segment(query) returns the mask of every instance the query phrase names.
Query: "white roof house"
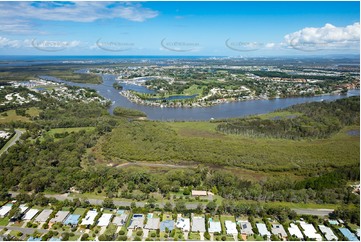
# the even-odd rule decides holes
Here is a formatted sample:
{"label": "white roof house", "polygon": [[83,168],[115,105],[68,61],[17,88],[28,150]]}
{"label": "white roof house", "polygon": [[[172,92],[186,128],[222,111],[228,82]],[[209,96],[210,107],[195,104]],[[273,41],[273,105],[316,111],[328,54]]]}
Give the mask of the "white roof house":
{"label": "white roof house", "polygon": [[50,215],[52,214],[53,210],[47,209],[45,209],[36,217],[35,222],[46,222]]}
{"label": "white roof house", "polygon": [[97,226],[104,227],[104,226],[108,226],[113,215],[111,214],[103,213],[105,214],[101,214],[103,215],[99,218]]}
{"label": "white roof house", "polygon": [[192,196],[207,196],[208,195],[207,191],[196,190],[192,190]]}
{"label": "white roof house", "polygon": [[277,235],[282,238],[286,238],[287,236],[287,235],[286,231],[285,231],[283,226],[280,224],[272,224],[272,227],[271,232],[275,235]]}
{"label": "white roof house", "polygon": [[331,229],[332,228],[327,227],[323,225],[319,225],[319,227],[320,231],[324,234],[325,238],[329,241],[336,240],[337,242],[338,238],[333,232]]}
{"label": "white roof house", "polygon": [[176,223],[176,227],[182,229],[183,232],[189,232],[190,230],[190,219],[188,218],[184,218],[180,217],[180,219],[179,217]]}
{"label": "white roof house", "polygon": [[18,207],[20,208],[20,212],[23,213],[29,208],[23,204],[22,204]]}
{"label": "white roof house", "polygon": [[0,217],[3,217],[7,215],[10,211],[12,207],[11,205],[5,205],[4,207],[3,205],[0,209]]}
{"label": "white roof house", "polygon": [[213,233],[217,232],[220,233],[221,231],[221,223],[219,222],[210,221],[209,224],[209,230],[208,228],[209,233]]}
{"label": "white roof house", "polygon": [[40,211],[37,209],[29,209],[25,214],[24,218],[22,219],[25,220],[30,220]]}
{"label": "white roof house", "polygon": [[306,237],[313,239],[316,239],[318,241],[322,241],[322,236],[319,234],[318,234],[316,230],[312,224],[309,224],[303,221],[301,221],[300,224]]}
{"label": "white roof house", "polygon": [[148,218],[147,222],[144,228],[147,229],[151,230],[155,230],[160,228],[160,218]]}
{"label": "white roof house", "polygon": [[82,221],[81,225],[92,225],[94,222],[94,220],[98,213],[99,212],[91,210],[89,211],[88,211],[85,217]]}
{"label": "white roof house", "polygon": [[192,225],[191,230],[194,232],[198,232],[196,231],[202,232],[206,232],[205,225],[205,218],[203,217],[193,217],[192,220]]}
{"label": "white roof house", "polygon": [[293,235],[297,237],[299,239],[304,239],[302,232],[300,230],[296,224],[291,223],[288,229],[289,232],[291,236]]}
{"label": "white roof house", "polygon": [[228,220],[225,221],[225,225],[227,233],[228,234],[238,234],[238,231],[236,227],[236,223]]}
{"label": "white roof house", "polygon": [[114,218],[112,223],[117,225],[118,226],[122,226],[126,223],[128,215],[125,213],[124,213],[119,216],[117,216]]}
{"label": "white roof house", "polygon": [[268,230],[265,224],[263,223],[256,223],[256,225],[260,235],[262,236],[266,235],[267,236],[271,236],[271,234]]}
{"label": "white roof house", "polygon": [[50,223],[55,223],[59,222],[61,223],[66,219],[69,214],[69,211],[58,211],[55,216],[55,217],[50,220]]}
{"label": "white roof house", "polygon": [[247,221],[239,221],[240,224],[241,234],[252,235],[255,233],[253,232],[251,223]]}

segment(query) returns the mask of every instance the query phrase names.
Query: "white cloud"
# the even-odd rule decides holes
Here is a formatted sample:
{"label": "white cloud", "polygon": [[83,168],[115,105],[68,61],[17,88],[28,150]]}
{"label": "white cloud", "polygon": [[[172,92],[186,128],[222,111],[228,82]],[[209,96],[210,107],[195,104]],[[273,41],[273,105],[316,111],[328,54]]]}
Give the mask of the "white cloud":
{"label": "white cloud", "polygon": [[58,21],[90,22],[101,19],[121,18],[137,22],[142,22],[146,20],[157,16],[158,12],[148,8],[144,8],[139,4],[115,2],[116,3],[108,2],[32,2],[0,2],[0,13],[1,19],[16,19],[20,18],[27,19],[34,19]]}
{"label": "white cloud", "polygon": [[293,48],[308,51],[306,50],[329,49],[348,49],[359,48],[360,36],[360,23],[357,22],[351,25],[344,27],[337,27],[331,24],[327,24],[320,28],[307,27],[296,32],[288,34],[284,37],[285,43],[289,48]]}

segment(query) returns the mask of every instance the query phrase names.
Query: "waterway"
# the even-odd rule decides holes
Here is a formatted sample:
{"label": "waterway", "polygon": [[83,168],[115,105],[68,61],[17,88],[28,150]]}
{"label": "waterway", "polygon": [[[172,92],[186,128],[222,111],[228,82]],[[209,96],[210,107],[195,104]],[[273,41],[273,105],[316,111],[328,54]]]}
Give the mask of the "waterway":
{"label": "waterway", "polygon": [[[166,107],[164,108],[140,105],[131,102],[126,98],[119,94],[119,90],[113,89],[113,84],[116,80],[114,75],[103,75],[103,84],[85,84],[63,81],[53,77],[43,76],[39,77],[53,81],[62,82],[72,86],[85,87],[97,90],[98,93],[104,97],[112,101],[112,106],[108,109],[110,113],[116,106],[120,106],[135,109],[145,112],[150,120],[158,120],[169,121],[174,120],[183,121],[209,120],[212,118],[216,119],[237,117],[241,117],[249,115],[268,113],[280,109],[288,107],[296,104],[319,101],[330,101],[351,96],[360,96],[360,90],[349,90],[346,95],[326,95],[310,97],[299,97],[265,100],[255,100],[224,103],[209,107],[185,108],[176,108]],[[142,92],[152,93],[152,90],[149,90],[142,86],[122,83],[124,90],[134,90]]]}

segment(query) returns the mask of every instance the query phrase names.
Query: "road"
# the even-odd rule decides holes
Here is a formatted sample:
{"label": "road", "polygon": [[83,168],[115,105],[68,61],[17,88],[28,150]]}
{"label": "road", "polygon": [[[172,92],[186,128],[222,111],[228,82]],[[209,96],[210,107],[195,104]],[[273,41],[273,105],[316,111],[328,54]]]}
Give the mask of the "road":
{"label": "road", "polygon": [[331,209],[291,209],[294,211],[298,214],[303,215],[311,215],[322,216],[326,216],[333,212],[335,210]]}
{"label": "road", "polygon": [[2,155],[4,153],[12,146],[17,142],[23,133],[22,131],[15,129],[15,133],[14,137],[12,137],[4,147],[6,147],[0,151],[0,155]]}
{"label": "road", "polygon": [[0,230],[4,229],[2,228],[7,228],[9,230],[13,230],[22,232],[24,234],[33,234],[35,230],[41,233],[46,233],[50,230],[43,229],[31,228],[25,228],[14,226],[0,226]]}

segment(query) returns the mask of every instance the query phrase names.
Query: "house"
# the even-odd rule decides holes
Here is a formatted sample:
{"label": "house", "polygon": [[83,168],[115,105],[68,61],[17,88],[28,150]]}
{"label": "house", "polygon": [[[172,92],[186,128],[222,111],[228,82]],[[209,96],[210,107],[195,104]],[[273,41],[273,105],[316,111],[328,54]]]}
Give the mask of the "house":
{"label": "house", "polygon": [[192,220],[191,231],[196,232],[206,232],[205,223],[205,218],[203,217],[194,217],[192,213]]}
{"label": "house", "polygon": [[58,222],[61,223],[66,219],[69,214],[69,212],[67,211],[58,211],[55,215],[55,217],[50,220],[50,224],[51,223],[53,224]]}
{"label": "house", "polygon": [[143,228],[144,222],[145,219],[143,214],[134,214],[131,220],[131,222],[128,228],[133,229],[139,228]]}
{"label": "house", "polygon": [[97,226],[104,227],[108,226],[112,217],[114,216],[111,214],[103,213],[105,214],[101,214],[103,215],[99,218]]}
{"label": "house", "polygon": [[289,232],[291,236],[294,236],[298,238],[299,239],[304,239],[302,232],[300,230],[296,224],[291,223],[288,229]]}
{"label": "house", "polygon": [[0,218],[2,218],[6,216],[10,211],[12,207],[12,204],[7,204],[3,206],[0,208]]}
{"label": "house", "polygon": [[144,228],[147,229],[152,230],[156,230],[160,228],[160,218],[148,218],[147,222]]}
{"label": "house", "polygon": [[285,230],[284,231],[284,227],[280,224],[272,224],[272,228],[271,230],[272,234],[279,236],[281,238],[285,239],[287,238],[287,234]]}
{"label": "house", "polygon": [[118,226],[122,226],[126,223],[128,215],[125,213],[124,213],[119,216],[115,216],[112,223]]}
{"label": "house", "polygon": [[303,232],[305,236],[311,239],[316,239],[318,241],[322,241],[322,236],[319,234],[318,234],[316,230],[312,224],[309,224],[303,221],[301,221],[300,224],[303,230],[304,230]]}
{"label": "house", "polygon": [[221,223],[219,222],[215,222],[210,219],[209,223],[209,227],[208,232],[211,233],[217,233],[215,232],[221,233]]}
{"label": "house", "polygon": [[82,221],[81,225],[85,225],[89,226],[93,224],[96,216],[98,215],[98,212],[93,210],[89,210],[86,215],[85,217]]}
{"label": "house", "polygon": [[189,232],[190,230],[190,220],[189,218],[185,218],[179,217],[176,224],[176,227],[182,229],[183,232]]}
{"label": "house", "polygon": [[318,226],[320,230],[324,235],[326,239],[326,240],[330,241],[335,240],[337,241],[338,240],[337,236],[333,233],[332,229],[323,225],[320,225]]}
{"label": "house", "polygon": [[265,236],[269,237],[271,236],[271,234],[268,230],[265,224],[263,223],[256,223],[256,226],[258,230],[260,235],[263,236],[267,235]]}
{"label": "house", "polygon": [[192,190],[191,194],[193,195],[191,196],[208,196],[208,195],[207,191],[196,190]]}
{"label": "house", "polygon": [[24,218],[22,219],[26,221],[26,220],[30,220],[40,211],[37,209],[29,209],[25,214]]}
{"label": "house", "polygon": [[50,215],[52,214],[53,210],[48,209],[44,209],[35,219],[35,222],[40,222],[38,223],[46,222]]}
{"label": "house", "polygon": [[65,226],[66,225],[76,226],[78,224],[80,217],[80,215],[76,214],[71,214],[71,216],[70,214],[64,222]]}
{"label": "house", "polygon": [[359,241],[357,237],[356,238],[355,234],[351,233],[351,231],[349,229],[345,228],[339,228],[339,230],[342,234],[345,237],[350,241]]}
{"label": "house", "polygon": [[231,235],[236,234],[238,234],[238,231],[236,227],[236,223],[228,220],[226,220],[225,223],[226,230],[227,234]]}
{"label": "house", "polygon": [[247,236],[250,236],[254,234],[254,233],[252,229],[251,223],[247,221],[239,221],[238,223],[240,224],[241,234],[243,234]]}
{"label": "house", "polygon": [[22,214],[23,214],[27,211],[28,207],[26,205],[22,204],[19,206],[20,212]]}
{"label": "house", "polygon": [[160,231],[163,232],[167,229],[166,228],[170,231],[174,230],[175,224],[173,220],[165,220],[161,222],[160,225]]}

